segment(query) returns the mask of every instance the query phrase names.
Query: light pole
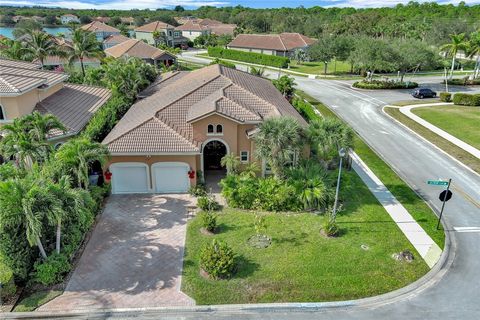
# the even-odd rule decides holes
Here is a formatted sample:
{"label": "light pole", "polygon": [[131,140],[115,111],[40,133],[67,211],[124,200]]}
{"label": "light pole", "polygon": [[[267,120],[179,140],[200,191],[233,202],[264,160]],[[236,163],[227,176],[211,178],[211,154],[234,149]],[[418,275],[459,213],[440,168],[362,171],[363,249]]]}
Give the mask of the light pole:
{"label": "light pole", "polygon": [[339,168],[339,172],[337,182],[335,198],[334,206],[333,211],[332,220],[334,221],[336,217],[337,211],[338,198],[340,186],[341,175],[343,162],[343,160],[344,156],[345,158],[346,152],[344,148],[342,148],[338,151],[339,153],[340,159]]}

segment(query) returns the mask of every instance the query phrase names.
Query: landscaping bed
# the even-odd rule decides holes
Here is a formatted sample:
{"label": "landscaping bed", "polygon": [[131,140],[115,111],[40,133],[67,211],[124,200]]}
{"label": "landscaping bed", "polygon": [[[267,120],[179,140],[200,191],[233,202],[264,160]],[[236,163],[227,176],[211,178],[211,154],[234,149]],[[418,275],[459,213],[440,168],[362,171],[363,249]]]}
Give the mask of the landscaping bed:
{"label": "landscaping bed", "polygon": [[480,79],[474,79],[470,80],[468,76],[466,77],[447,80],[447,83],[450,85],[458,85],[462,86],[475,85],[480,85]]}
{"label": "landscaping bed", "polygon": [[[338,214],[337,222],[340,228],[340,236],[335,238],[326,238],[320,234],[326,216],[303,212],[299,213],[261,213],[265,219],[265,233],[271,240],[271,244],[266,248],[259,249],[250,245],[248,241],[256,232],[254,226],[257,212],[228,208],[219,213],[217,217],[218,227],[214,236],[201,234],[202,220],[199,215],[188,223],[182,291],[194,298],[197,304],[257,303],[264,302],[306,302],[344,300],[372,296],[391,291],[404,286],[416,280],[430,270],[373,195],[354,172],[350,171],[343,175],[344,186],[341,191],[345,200],[342,211]],[[211,242],[213,237],[228,244],[236,255],[236,272],[230,279],[218,280],[205,279],[200,273],[199,259],[202,247]],[[412,263],[393,260],[392,255],[406,249],[414,253],[415,258]]]}
{"label": "landscaping bed", "polygon": [[361,80],[363,81],[358,81],[353,84],[353,87],[363,89],[411,89],[416,88],[418,87],[418,83],[414,82],[401,82],[397,81],[375,80],[367,81]]}

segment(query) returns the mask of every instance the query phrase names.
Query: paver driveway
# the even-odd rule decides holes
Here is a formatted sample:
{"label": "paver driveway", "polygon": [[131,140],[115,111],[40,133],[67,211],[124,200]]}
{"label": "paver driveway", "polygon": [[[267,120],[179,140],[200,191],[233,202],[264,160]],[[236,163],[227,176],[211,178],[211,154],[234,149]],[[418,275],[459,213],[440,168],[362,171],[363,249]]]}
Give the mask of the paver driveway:
{"label": "paver driveway", "polygon": [[180,287],[187,217],[186,206],[192,203],[189,195],[113,195],[108,200],[101,218],[63,294],[40,308],[39,310],[65,310],[91,308],[133,308],[163,306],[178,306],[193,305],[194,301],[180,291]]}

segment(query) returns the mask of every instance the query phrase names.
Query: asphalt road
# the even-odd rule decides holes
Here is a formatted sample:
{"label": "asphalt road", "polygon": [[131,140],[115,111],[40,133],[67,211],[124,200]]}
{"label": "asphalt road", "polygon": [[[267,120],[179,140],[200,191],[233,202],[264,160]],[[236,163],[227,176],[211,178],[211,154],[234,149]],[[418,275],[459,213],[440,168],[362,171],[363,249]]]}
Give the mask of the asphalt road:
{"label": "asphalt road", "polygon": [[[447,204],[444,216],[449,234],[456,249],[452,253],[453,261],[448,270],[431,285],[419,289],[405,297],[374,306],[358,307],[323,308],[306,311],[278,309],[255,310],[228,308],[214,311],[205,309],[199,312],[186,311],[133,311],[121,313],[102,313],[90,314],[88,318],[181,319],[283,319],[287,320],[342,319],[478,319],[480,315],[480,209],[474,202],[480,202],[480,176],[473,173],[451,158],[382,113],[382,106],[395,101],[411,99],[408,90],[382,91],[364,91],[351,89],[349,81],[317,80],[297,77],[296,81],[299,88],[329,106],[355,129],[365,141],[387,161],[404,180],[408,182],[431,206],[438,210],[441,204],[437,197],[441,189],[426,185],[426,180],[440,178],[452,178],[454,196]],[[442,90],[439,77],[418,77],[415,81],[421,82],[421,86]],[[455,228],[476,228],[464,232],[457,232]],[[193,62],[205,62],[205,59],[188,57]],[[452,91],[465,91],[465,88],[454,87]],[[270,77],[276,77],[275,73],[269,72]]]}

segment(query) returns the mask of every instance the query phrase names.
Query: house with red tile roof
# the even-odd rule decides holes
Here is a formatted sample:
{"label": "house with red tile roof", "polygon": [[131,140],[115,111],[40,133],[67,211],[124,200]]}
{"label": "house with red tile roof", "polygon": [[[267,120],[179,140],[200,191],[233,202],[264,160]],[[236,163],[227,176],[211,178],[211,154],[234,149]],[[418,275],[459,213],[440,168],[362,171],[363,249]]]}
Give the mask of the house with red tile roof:
{"label": "house with red tile roof", "polygon": [[228,44],[228,48],[242,51],[253,52],[271,55],[284,56],[289,56],[297,49],[306,49],[316,41],[313,39],[298,33],[282,33],[280,34],[241,34]]}
{"label": "house with red tile roof", "polygon": [[165,51],[150,45],[140,40],[134,39],[129,39],[125,41],[112,47],[108,48],[104,50],[106,55],[112,57],[116,58],[125,57],[135,57],[144,60],[145,62],[159,66],[164,66],[162,65],[170,66],[176,63],[176,57],[173,55]]}
{"label": "house with red tile roof", "polygon": [[84,30],[89,31],[95,33],[96,37],[99,42],[103,42],[106,38],[112,35],[120,35],[120,30],[116,28],[106,24],[99,21],[93,21],[90,23],[82,26],[81,28]]}
{"label": "house with red tile roof", "polygon": [[295,109],[272,84],[269,80],[241,71],[218,65],[213,65],[191,72],[176,71],[162,74],[155,82],[140,95],[142,99],[135,103],[102,142],[107,147],[111,154],[108,166],[112,174],[112,190],[113,194],[128,193],[176,193],[187,192],[190,186],[196,184],[197,172],[207,178],[224,174],[220,161],[223,156],[232,153],[238,156],[243,166],[256,161],[265,173],[268,168],[254,156],[255,148],[252,137],[256,132],[258,125],[268,118],[284,116],[295,118],[302,125],[306,125],[305,121]]}
{"label": "house with red tile roof", "polygon": [[[134,29],[135,33],[135,38],[146,42],[151,45],[157,45],[161,44],[173,47],[179,46],[187,44],[188,39],[182,36],[182,32],[178,30],[175,30],[175,27],[167,23],[160,21],[154,21]],[[156,32],[160,35],[156,40],[154,36]]]}

